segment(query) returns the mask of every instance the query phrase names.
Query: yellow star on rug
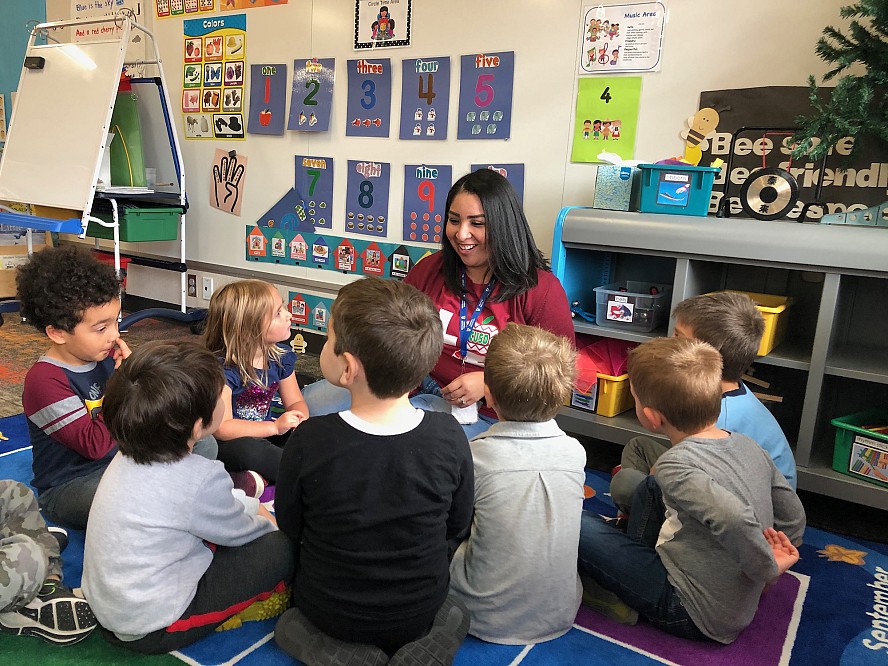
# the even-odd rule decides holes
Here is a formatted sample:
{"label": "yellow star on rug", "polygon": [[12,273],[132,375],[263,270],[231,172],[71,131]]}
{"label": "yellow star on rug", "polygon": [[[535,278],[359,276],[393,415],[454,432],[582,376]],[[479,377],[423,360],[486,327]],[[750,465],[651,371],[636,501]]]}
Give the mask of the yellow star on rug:
{"label": "yellow star on rug", "polygon": [[855,565],[865,565],[864,557],[867,555],[867,551],[861,551],[849,549],[833,544],[829,544],[822,550],[817,551],[822,557],[826,557],[830,562],[843,562]]}
{"label": "yellow star on rug", "polygon": [[0,432],[0,441],[8,441],[8,437],[4,436],[2,432]]}

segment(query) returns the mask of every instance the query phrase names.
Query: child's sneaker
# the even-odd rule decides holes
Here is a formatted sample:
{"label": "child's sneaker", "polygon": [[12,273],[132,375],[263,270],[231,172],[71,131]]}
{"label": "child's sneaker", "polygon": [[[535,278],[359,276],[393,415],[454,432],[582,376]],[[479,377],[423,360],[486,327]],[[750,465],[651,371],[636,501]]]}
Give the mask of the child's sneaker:
{"label": "child's sneaker", "polygon": [[244,622],[265,620],[280,615],[289,607],[291,588],[287,587],[283,590],[274,592],[266,599],[255,602],[227,620],[216,628],[216,632],[239,628]]}
{"label": "child's sneaker", "polygon": [[78,596],[69,588],[56,581],[46,581],[36,597],[19,610],[0,614],[0,632],[20,635],[37,636],[57,645],[70,645],[87,637],[97,625],[97,621],[86,600]]}
{"label": "child's sneaker", "polygon": [[235,488],[243,491],[247,497],[256,498],[260,498],[265,490],[266,482],[264,478],[257,472],[250,470],[245,471],[231,472],[230,476],[233,482]]}
{"label": "child's sneaker", "polygon": [[436,615],[431,630],[424,636],[404,645],[394,654],[389,662],[389,666],[447,666],[451,664],[470,627],[469,610],[453,595],[447,597]]}
{"label": "child's sneaker", "polygon": [[57,541],[60,553],[64,552],[69,540],[67,531],[64,528],[55,526],[50,526],[47,528]]}
{"label": "child's sneaker", "polygon": [[638,612],[631,608],[614,593],[602,587],[599,583],[589,576],[580,575],[583,587],[582,604],[621,624],[628,625],[636,625],[639,616]]}

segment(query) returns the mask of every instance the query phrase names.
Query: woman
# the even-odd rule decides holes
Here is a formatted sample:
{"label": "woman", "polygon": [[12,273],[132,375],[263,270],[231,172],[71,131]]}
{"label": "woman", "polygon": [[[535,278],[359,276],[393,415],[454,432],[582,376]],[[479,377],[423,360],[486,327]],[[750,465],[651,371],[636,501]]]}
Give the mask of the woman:
{"label": "woman", "polygon": [[[446,226],[441,251],[425,258],[410,271],[404,280],[429,296],[439,310],[444,326],[444,345],[440,359],[411,402],[417,407],[428,410],[453,412],[470,438],[485,431],[496,418],[495,412],[483,404],[484,390],[483,367],[490,338],[511,322],[538,326],[574,341],[574,329],[566,295],[535,243],[525,216],[512,186],[504,177],[489,169],[481,169],[461,177],[449,191],[446,202]],[[348,409],[348,394],[324,381],[305,387],[304,396],[313,415]]]}

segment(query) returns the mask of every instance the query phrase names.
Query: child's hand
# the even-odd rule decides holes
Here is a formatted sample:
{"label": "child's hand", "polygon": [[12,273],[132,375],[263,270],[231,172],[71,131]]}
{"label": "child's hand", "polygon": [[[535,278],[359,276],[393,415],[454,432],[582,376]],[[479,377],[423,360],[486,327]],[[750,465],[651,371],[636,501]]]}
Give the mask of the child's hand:
{"label": "child's hand", "polygon": [[122,338],[119,338],[115,341],[116,347],[112,352],[112,356],[115,361],[115,369],[119,368],[123,360],[129,357],[132,352],[131,351],[127,344]]}
{"label": "child's hand", "polygon": [[282,435],[292,429],[297,427],[306,417],[301,411],[295,410],[291,410],[283,413],[279,418],[275,420],[278,435]]}
{"label": "child's hand", "polygon": [[271,522],[272,524],[277,525],[276,518],[269,511],[266,507],[261,504],[260,503],[257,513],[258,516],[265,518]]}
{"label": "child's hand", "polygon": [[800,558],[798,550],[790,541],[784,532],[776,530],[772,528],[769,528],[764,531],[764,536],[771,547],[778,569],[778,576],[786,571],[797,562]]}

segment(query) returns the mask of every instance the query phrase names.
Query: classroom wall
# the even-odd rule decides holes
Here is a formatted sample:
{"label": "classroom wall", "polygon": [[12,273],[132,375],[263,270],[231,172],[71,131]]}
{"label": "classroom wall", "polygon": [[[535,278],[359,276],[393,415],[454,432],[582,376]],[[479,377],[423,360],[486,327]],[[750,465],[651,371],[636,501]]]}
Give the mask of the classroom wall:
{"label": "classroom wall", "polygon": [[[352,278],[317,269],[252,263],[244,260],[244,229],[275,203],[293,183],[293,154],[334,156],[336,168],[332,235],[344,236],[345,165],[348,159],[387,161],[392,165],[389,242],[399,241],[404,163],[453,163],[455,179],[477,162],[523,162],[526,166],[525,209],[538,244],[548,255],[557,212],[565,205],[591,205],[596,166],[569,163],[576,90],[581,0],[413,1],[413,47],[377,50],[374,55],[397,62],[393,76],[392,137],[397,137],[401,58],[450,55],[453,68],[449,137],[446,141],[424,142],[345,137],[345,60],[367,56],[352,49],[354,2],[350,0],[289,0],[288,5],[247,10],[248,64],[286,62],[305,56],[336,57],[337,73],[330,133],[322,134],[287,132],[282,136],[247,135],[246,141],[182,141],[191,209],[187,216],[187,258],[200,275],[213,275],[221,282],[245,270],[276,283],[323,293]],[[845,0],[750,0],[740,3],[723,0],[672,0],[666,3],[668,10],[660,72],[643,74],[635,158],[652,161],[680,153],[685,119],[696,111],[700,91],[773,85],[804,86],[809,74],[821,75],[826,69],[813,50],[825,25],[840,25],[839,9]],[[458,62],[461,54],[515,50],[515,81],[511,138],[506,141],[456,141],[455,119],[458,100]],[[215,148],[235,149],[250,159],[240,218],[209,207],[210,167]],[[182,18],[152,20],[174,105],[181,91]],[[179,287],[177,275],[151,269],[131,268],[128,290],[138,295],[178,303]],[[135,251],[177,257],[175,243],[136,245]],[[47,0],[48,17],[60,19],[71,4],[65,0]],[[199,297],[188,304],[206,305]]]}

